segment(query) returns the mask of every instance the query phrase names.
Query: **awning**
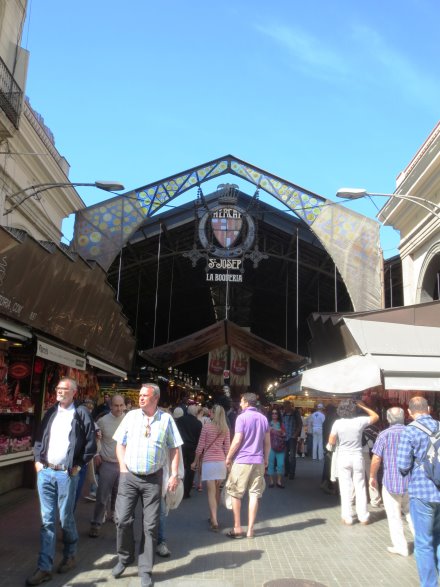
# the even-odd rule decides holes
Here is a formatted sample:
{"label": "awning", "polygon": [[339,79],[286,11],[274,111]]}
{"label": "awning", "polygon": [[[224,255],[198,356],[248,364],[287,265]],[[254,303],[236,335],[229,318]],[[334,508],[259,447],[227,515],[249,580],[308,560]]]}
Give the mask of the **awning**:
{"label": "awning", "polygon": [[134,353],[135,339],[121,308],[115,297],[115,292],[106,280],[106,275],[100,267],[89,263],[68,249],[54,243],[37,241],[23,231],[0,227],[0,254],[2,270],[0,277],[0,316],[16,321],[35,332],[44,334],[72,348],[91,353],[101,359],[124,369],[130,369]]}
{"label": "awning", "polygon": [[127,378],[127,373],[92,356],[88,354],[87,360],[91,366],[95,367],[109,373],[117,376],[123,379]]}
{"label": "awning", "polygon": [[209,353],[210,351],[225,345],[231,346],[245,353],[259,362],[283,373],[290,372],[297,369],[307,362],[305,358],[278,346],[257,336],[227,320],[223,320],[190,335],[167,344],[139,352],[140,356],[149,362],[161,368],[179,365]]}
{"label": "awning", "polygon": [[[382,383],[387,390],[440,391],[440,302],[436,301],[418,305],[365,313],[337,314],[314,314],[309,322],[312,334],[312,363],[320,365],[303,374],[302,387],[317,389],[324,392],[339,393],[336,389],[344,385],[346,391],[361,391]],[[380,373],[381,381],[375,383],[377,373]]]}
{"label": "awning", "polygon": [[348,358],[319,367],[307,370],[302,374],[301,389],[308,389],[324,393],[339,394],[347,394],[360,392],[369,388],[378,386],[382,384],[380,368],[377,363],[369,357],[356,355]]}

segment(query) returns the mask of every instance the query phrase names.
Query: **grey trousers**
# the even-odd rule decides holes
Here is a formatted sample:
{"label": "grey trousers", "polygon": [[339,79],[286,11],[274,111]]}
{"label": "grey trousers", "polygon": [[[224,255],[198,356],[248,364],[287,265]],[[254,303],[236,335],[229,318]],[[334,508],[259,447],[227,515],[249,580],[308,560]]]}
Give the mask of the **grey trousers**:
{"label": "grey trousers", "polygon": [[92,525],[101,525],[104,520],[104,516],[106,512],[108,502],[112,494],[113,488],[118,485],[119,475],[119,464],[110,462],[103,461],[99,468],[99,479],[93,518],[92,521]]}
{"label": "grey trousers", "polygon": [[135,509],[139,499],[141,499],[143,515],[143,533],[139,551],[138,568],[141,577],[151,573],[153,569],[155,545],[159,520],[163,471],[161,470],[153,474],[145,476],[136,475],[130,472],[120,474],[118,493],[116,503],[117,551],[120,563],[127,565],[135,559],[135,544],[133,530],[134,517]]}

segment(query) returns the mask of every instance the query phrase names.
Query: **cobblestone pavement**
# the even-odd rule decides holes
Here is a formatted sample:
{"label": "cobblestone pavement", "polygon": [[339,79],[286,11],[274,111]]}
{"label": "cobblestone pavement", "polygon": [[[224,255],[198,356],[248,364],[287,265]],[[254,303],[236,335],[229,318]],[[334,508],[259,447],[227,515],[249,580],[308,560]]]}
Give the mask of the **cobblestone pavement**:
{"label": "cobblestone pavement", "polygon": [[[254,539],[231,540],[226,534],[232,523],[232,513],[222,508],[219,516],[220,532],[215,534],[209,530],[206,492],[193,491],[191,498],[184,501],[167,519],[167,542],[172,553],[169,559],[157,558],[154,573],[155,585],[163,587],[324,587],[370,587],[374,585],[412,587],[419,585],[414,556],[405,558],[387,553],[386,548],[390,543],[384,510],[371,509],[371,524],[365,527],[357,523],[350,527],[341,525],[338,498],[324,494],[319,488],[321,463],[302,458],[297,464],[297,479],[286,481],[286,489],[267,489],[262,500]],[[36,492],[32,490],[19,490],[0,497],[1,532],[0,537],[0,584],[4,587],[24,586],[25,578],[35,570],[39,539],[39,507]],[[120,579],[116,580],[109,574],[115,562],[115,529],[112,523],[105,523],[101,536],[95,539],[87,537],[94,504],[83,500],[78,504],[77,517],[79,534],[78,564],[75,570],[65,575],[54,574],[53,580],[45,584],[55,587],[70,585],[81,587],[101,586],[138,587],[140,583],[136,566],[129,567]],[[61,543],[58,542],[57,564],[61,557]]]}

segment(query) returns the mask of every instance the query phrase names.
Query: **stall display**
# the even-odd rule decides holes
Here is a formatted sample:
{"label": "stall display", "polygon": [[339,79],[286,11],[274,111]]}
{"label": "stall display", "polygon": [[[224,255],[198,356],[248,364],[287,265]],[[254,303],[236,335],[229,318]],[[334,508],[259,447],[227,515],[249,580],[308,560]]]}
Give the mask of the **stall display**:
{"label": "stall display", "polygon": [[13,460],[15,455],[31,458],[32,452],[32,438],[35,408],[30,393],[33,357],[31,352],[13,347],[0,351],[0,464]]}

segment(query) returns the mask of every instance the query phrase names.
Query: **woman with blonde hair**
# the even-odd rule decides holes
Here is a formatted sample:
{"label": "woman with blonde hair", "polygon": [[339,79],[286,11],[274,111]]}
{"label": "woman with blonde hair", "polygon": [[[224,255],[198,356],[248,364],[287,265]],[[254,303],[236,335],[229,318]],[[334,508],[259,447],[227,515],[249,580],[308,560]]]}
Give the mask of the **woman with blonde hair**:
{"label": "woman with blonde hair", "polygon": [[197,469],[200,461],[202,461],[202,481],[207,481],[208,499],[208,503],[210,511],[210,528],[214,531],[218,531],[218,524],[217,513],[220,500],[220,488],[222,481],[226,478],[227,472],[225,460],[229,450],[230,444],[230,434],[224,409],[220,405],[215,405],[212,410],[212,417],[211,422],[206,423],[202,430],[196,451],[195,459],[191,466],[193,469]]}

